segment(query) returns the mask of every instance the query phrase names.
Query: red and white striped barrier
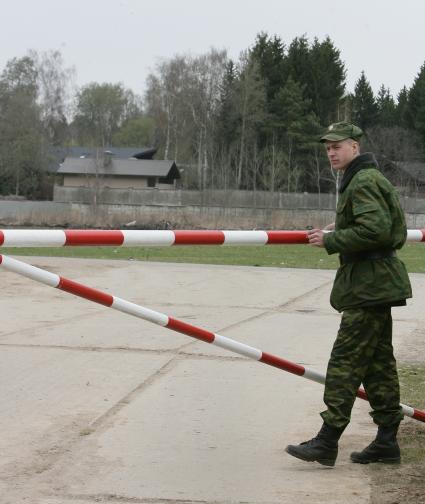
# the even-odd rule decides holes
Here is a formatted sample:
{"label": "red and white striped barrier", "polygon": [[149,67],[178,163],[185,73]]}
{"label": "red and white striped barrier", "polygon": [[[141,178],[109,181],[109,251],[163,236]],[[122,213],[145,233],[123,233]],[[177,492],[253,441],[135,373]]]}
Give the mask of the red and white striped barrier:
{"label": "red and white striped barrier", "polygon": [[38,247],[85,246],[125,246],[129,247],[148,246],[196,245],[254,245],[277,244],[308,243],[307,231],[230,231],[208,230],[86,230],[0,230],[0,246],[21,247],[33,246]]}
{"label": "red and white striped barrier", "polygon": [[[0,255],[0,266],[8,270],[47,285],[117,310],[137,317],[214,345],[218,346],[227,350],[305,378],[323,384],[325,383],[325,376],[313,370],[304,367],[300,365],[223,336],[195,326],[112,295],[92,288],[7,256]],[[404,415],[405,415],[425,423],[425,412],[405,405],[401,404]],[[360,388],[356,396],[367,401],[367,396],[364,389]]]}
{"label": "red and white striped barrier", "polygon": [[[286,231],[282,230],[272,231],[254,231],[188,230],[54,230],[20,230],[0,230],[0,246],[7,247],[51,247],[74,246],[111,246],[138,247],[182,245],[222,245],[226,246],[292,244],[308,244],[307,231]],[[408,230],[407,241],[425,242],[425,229],[421,230]]]}

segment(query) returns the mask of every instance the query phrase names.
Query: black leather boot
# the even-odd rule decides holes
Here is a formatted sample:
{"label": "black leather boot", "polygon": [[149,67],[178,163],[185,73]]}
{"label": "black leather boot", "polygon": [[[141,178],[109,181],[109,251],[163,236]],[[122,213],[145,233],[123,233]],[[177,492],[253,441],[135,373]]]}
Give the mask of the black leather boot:
{"label": "black leather boot", "polygon": [[399,423],[388,426],[378,426],[378,431],[375,440],[362,451],[360,452],[353,452],[350,457],[352,462],[364,464],[377,462],[388,463],[400,463],[400,449],[396,438],[399,425]]}
{"label": "black leather boot", "polygon": [[310,440],[297,445],[288,445],[285,450],[288,454],[305,461],[311,462],[316,461],[323,465],[334,467],[338,452],[338,441],[344,429],[339,429],[331,427],[324,423],[317,436]]}

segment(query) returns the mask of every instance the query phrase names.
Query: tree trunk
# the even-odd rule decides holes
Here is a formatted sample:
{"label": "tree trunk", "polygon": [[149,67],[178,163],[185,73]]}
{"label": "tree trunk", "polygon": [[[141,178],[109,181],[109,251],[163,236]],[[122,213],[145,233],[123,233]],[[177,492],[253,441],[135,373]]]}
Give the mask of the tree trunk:
{"label": "tree trunk", "polygon": [[197,168],[198,174],[198,186],[201,191],[203,187],[203,183],[202,158],[202,128],[200,128],[198,138],[198,160],[197,164],[198,164]]}
{"label": "tree trunk", "polygon": [[240,147],[238,167],[237,176],[237,188],[240,189],[241,187],[242,170],[244,154],[245,146],[245,138],[246,120],[247,98],[247,94],[245,94],[244,101],[242,116],[242,123],[240,143]]}
{"label": "tree trunk", "polygon": [[166,138],[164,156],[164,160],[168,160],[169,151],[170,143],[170,131],[171,127],[170,122],[171,122],[170,115],[170,107],[168,103],[166,108],[167,112],[167,119],[166,134]]}

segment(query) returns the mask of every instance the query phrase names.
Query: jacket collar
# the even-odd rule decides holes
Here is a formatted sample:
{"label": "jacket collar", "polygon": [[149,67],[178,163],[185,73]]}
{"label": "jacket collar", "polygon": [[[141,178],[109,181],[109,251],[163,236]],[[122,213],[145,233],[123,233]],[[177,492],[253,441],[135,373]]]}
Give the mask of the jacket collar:
{"label": "jacket collar", "polygon": [[339,193],[343,193],[356,173],[363,169],[370,168],[379,169],[377,161],[372,153],[365,153],[359,155],[349,164],[345,170],[341,181],[339,187]]}

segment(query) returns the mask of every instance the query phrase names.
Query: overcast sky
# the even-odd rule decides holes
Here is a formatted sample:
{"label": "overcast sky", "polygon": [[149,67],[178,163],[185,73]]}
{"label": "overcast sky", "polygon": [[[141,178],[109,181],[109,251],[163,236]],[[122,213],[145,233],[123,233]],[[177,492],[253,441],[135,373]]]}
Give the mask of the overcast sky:
{"label": "overcast sky", "polygon": [[346,2],[339,0],[84,0],[0,0],[0,72],[9,58],[24,56],[28,49],[40,51],[61,50],[66,66],[75,66],[78,85],[96,82],[120,82],[139,94],[143,93],[146,77],[160,59],[166,59],[178,54],[201,54],[213,47],[227,50],[230,57],[237,59],[240,52],[253,45],[257,33],[264,31],[271,35],[278,35],[285,43],[290,43],[293,38],[305,34],[311,41],[315,36],[321,40],[328,35],[340,51],[347,70],[347,87],[350,92],[363,69],[375,92],[384,83],[395,96],[403,86],[411,86],[425,59],[425,0],[361,0]]}

